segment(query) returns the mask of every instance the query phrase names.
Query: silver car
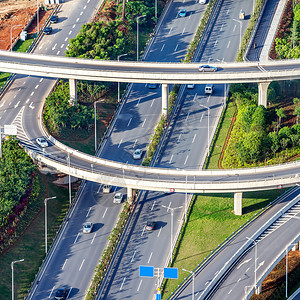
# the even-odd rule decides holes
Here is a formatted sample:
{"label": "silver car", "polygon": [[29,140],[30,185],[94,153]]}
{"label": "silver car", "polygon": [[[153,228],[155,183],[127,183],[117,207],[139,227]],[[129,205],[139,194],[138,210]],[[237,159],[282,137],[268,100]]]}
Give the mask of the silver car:
{"label": "silver car", "polygon": [[141,159],[142,155],[142,150],[140,149],[136,149],[134,153],[133,154],[133,159],[137,160],[140,159]]}
{"label": "silver car", "polygon": [[44,148],[44,147],[48,147],[48,143],[45,138],[37,138],[36,141],[38,145]]}
{"label": "silver car", "polygon": [[93,227],[93,223],[89,222],[85,222],[87,223],[84,223],[83,228],[83,233],[91,233]]}
{"label": "silver car", "polygon": [[123,194],[121,193],[116,193],[114,196],[113,203],[121,203],[123,199]]}
{"label": "silver car", "polygon": [[216,72],[217,70],[217,68],[212,66],[206,65],[201,65],[203,66],[199,66],[199,71],[202,72]]}

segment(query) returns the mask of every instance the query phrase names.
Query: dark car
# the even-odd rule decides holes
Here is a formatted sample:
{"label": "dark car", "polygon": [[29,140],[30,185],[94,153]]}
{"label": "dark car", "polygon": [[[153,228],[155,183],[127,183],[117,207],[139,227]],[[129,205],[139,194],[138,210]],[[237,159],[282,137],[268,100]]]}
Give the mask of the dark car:
{"label": "dark car", "polygon": [[151,221],[147,222],[145,229],[151,231],[155,229],[155,227],[156,223],[154,221]]}
{"label": "dark car", "polygon": [[62,300],[66,299],[68,294],[68,290],[65,288],[61,288],[57,290],[55,294],[55,299],[58,300]]}
{"label": "dark car", "polygon": [[217,70],[217,68],[212,66],[206,65],[201,65],[203,66],[199,66],[199,71],[202,72],[216,72]]}
{"label": "dark car", "polygon": [[57,15],[53,15],[52,17],[51,15],[50,22],[50,23],[54,24],[52,23],[57,23],[58,19],[58,16]]}
{"label": "dark car", "polygon": [[44,34],[49,35],[52,31],[52,27],[46,27],[44,30]]}
{"label": "dark car", "polygon": [[153,89],[157,88],[157,84],[155,83],[148,83],[148,85],[147,85],[149,89]]}

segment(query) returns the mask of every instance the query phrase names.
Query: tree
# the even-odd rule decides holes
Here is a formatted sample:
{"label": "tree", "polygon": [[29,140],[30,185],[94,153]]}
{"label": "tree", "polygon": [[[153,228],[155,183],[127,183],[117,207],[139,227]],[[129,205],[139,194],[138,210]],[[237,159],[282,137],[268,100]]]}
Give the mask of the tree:
{"label": "tree", "polygon": [[286,118],[286,116],[283,110],[283,108],[278,108],[280,109],[276,109],[276,113],[278,118],[278,124],[277,133],[278,131],[278,130],[281,126],[281,122],[282,118]]}
{"label": "tree", "polygon": [[300,100],[299,98],[295,98],[294,97],[293,102],[295,105],[295,109],[293,115],[296,115],[296,124],[299,124],[300,110]]}

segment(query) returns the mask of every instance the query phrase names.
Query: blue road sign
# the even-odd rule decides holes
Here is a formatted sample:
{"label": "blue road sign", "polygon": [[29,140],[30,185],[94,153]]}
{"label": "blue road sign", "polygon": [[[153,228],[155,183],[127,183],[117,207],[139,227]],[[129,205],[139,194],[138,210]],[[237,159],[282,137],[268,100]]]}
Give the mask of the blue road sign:
{"label": "blue road sign", "polygon": [[140,266],[139,269],[139,276],[142,277],[154,277],[154,267],[152,266]]}
{"label": "blue road sign", "polygon": [[161,294],[156,294],[156,300],[161,300]]}
{"label": "blue road sign", "polygon": [[173,279],[178,279],[178,268],[164,268],[164,278]]}

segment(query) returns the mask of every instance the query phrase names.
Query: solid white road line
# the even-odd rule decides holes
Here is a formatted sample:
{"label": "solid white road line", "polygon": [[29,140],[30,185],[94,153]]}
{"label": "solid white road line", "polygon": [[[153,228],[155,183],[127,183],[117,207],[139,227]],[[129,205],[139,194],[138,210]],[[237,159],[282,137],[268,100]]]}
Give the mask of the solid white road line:
{"label": "solid white road line", "polygon": [[86,215],[87,218],[91,210],[91,207],[90,207]]}
{"label": "solid white road line", "polygon": [[158,233],[157,237],[159,237],[162,230],[162,227],[161,227]]}
{"label": "solid white road line", "polygon": [[141,279],[137,289],[138,292],[140,288],[143,280]]}
{"label": "solid white road line", "polygon": [[102,217],[103,218],[104,218],[108,209],[107,207]]}
{"label": "solid white road line", "polygon": [[85,261],[85,260],[84,258],[80,266],[79,271],[80,271]]}
{"label": "solid white road line", "polygon": [[92,245],[94,241],[96,236],[96,233],[95,233],[91,242]]}
{"label": "solid white road line", "polygon": [[17,108],[20,102],[19,100],[16,105],[13,107]]}
{"label": "solid white road line", "polygon": [[122,138],[121,141],[119,143],[118,148],[120,148],[120,146],[122,143]]}
{"label": "solid white road line", "polygon": [[151,208],[151,212],[153,210],[155,205],[156,201],[154,201]]}
{"label": "solid white road line", "polygon": [[197,134],[195,134],[193,138],[192,143],[194,143],[195,139]]}
{"label": "solid white road line", "polygon": [[54,285],[53,287],[48,298],[51,298],[52,292],[53,294],[53,290],[55,289],[55,287]]}
{"label": "solid white road line", "polygon": [[124,284],[126,279],[126,278],[125,276],[121,285],[120,290],[122,290]]}
{"label": "solid white road line", "polygon": [[131,262],[133,262],[135,254],[136,254],[136,252],[135,250],[131,259]]}
{"label": "solid white road line", "polygon": [[153,253],[152,251],[150,255],[147,263],[149,264],[152,256],[153,254]]}
{"label": "solid white road line", "polygon": [[68,259],[66,259],[62,267],[63,270],[66,264]]}
{"label": "solid white road line", "polygon": [[76,243],[80,233],[78,233],[73,244],[75,244]]}
{"label": "solid white road line", "polygon": [[184,166],[186,164],[189,156],[187,155],[186,160],[185,158]]}

